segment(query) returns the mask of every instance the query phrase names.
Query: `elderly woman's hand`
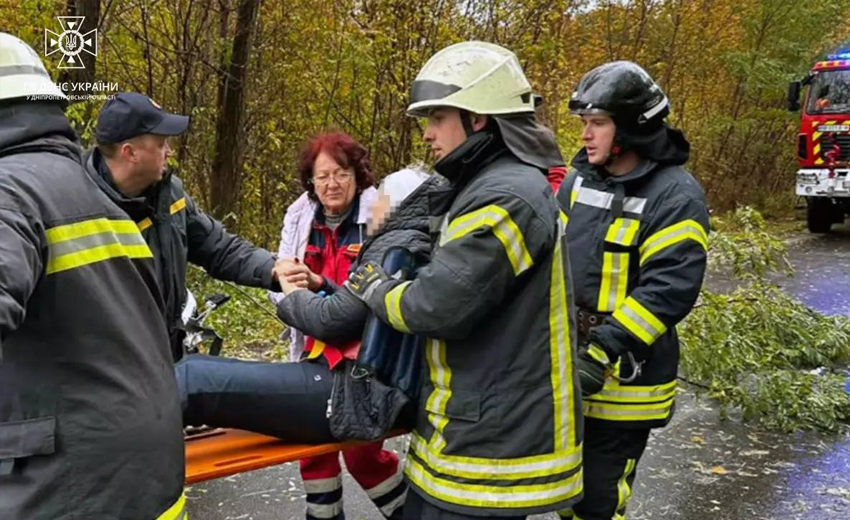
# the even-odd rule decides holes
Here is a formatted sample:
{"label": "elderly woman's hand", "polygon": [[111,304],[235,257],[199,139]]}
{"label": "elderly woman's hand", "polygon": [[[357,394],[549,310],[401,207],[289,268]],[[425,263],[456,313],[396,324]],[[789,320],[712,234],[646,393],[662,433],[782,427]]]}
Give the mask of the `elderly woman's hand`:
{"label": "elderly woman's hand", "polygon": [[317,291],[323,285],[324,281],[322,277],[314,273],[304,264],[297,259],[278,259],[274,269],[279,281],[284,294],[288,294],[295,290],[308,289],[312,291]]}

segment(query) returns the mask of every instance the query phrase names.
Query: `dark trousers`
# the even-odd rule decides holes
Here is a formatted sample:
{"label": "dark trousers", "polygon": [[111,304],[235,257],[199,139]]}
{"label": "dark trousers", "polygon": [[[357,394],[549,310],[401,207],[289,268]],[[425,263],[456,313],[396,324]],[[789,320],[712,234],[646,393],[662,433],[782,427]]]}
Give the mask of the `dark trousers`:
{"label": "dark trousers", "polygon": [[626,520],[625,512],[635,477],[637,465],[646,447],[650,429],[626,429],[607,421],[585,420],[584,442],[583,446],[584,496],[571,510],[558,512],[562,519],[589,520],[611,520],[615,518]]}
{"label": "dark trousers", "polygon": [[404,520],[525,520],[527,516],[498,517],[494,516],[476,516],[460,514],[448,511],[440,508],[423,499],[419,494],[411,489],[408,493],[406,502],[404,508]]}
{"label": "dark trousers", "polygon": [[324,362],[278,363],[251,362],[203,355],[189,355],[176,364],[175,369],[183,412],[184,425],[239,428],[281,438],[296,443],[323,443],[335,441],[330,432],[326,413],[333,383],[333,374]]}

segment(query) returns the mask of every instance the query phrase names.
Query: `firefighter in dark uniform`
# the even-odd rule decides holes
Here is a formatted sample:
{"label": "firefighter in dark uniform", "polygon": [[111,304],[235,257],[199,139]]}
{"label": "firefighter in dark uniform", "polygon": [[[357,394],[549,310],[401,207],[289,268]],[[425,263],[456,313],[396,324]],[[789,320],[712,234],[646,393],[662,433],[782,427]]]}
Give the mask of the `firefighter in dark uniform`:
{"label": "firefighter in dark uniform", "polygon": [[439,160],[434,167],[451,185],[430,197],[432,221],[440,239],[429,264],[420,269],[415,281],[390,280],[377,264],[360,265],[345,286],[368,304],[377,317],[399,331],[427,335],[426,358],[429,371],[423,386],[405,472],[411,488],[405,507],[405,519],[458,520],[472,518],[516,518],[569,507],[581,497],[581,412],[575,364],[572,292],[563,226],[557,221],[558,207],[546,177],[557,148],[550,132],[536,122],[531,88],[513,52],[485,42],[464,42],[442,49],[425,64],[412,85],[408,115],[429,118],[423,135]]}
{"label": "firefighter in dark uniform", "polygon": [[184,453],[181,414],[153,255],[134,222],[102,193],[83,169],[77,137],[61,109],[67,99],[53,82],[35,52],[20,39],[0,31],[0,520],[185,520]]}
{"label": "firefighter in dark uniform", "polygon": [[189,117],[165,112],[155,101],[139,93],[121,92],[105,104],[99,115],[96,131],[98,145],[83,154],[83,163],[92,179],[108,197],[134,220],[154,255],[157,277],[162,289],[173,359],[177,362],[183,355],[182,341],[185,336],[181,314],[187,299],[186,276],[188,263],[203,267],[212,278],[278,291],[280,287],[272,275],[275,259],[272,253],[256,246],[227,231],[221,222],[205,214],[185,191],[181,179],[166,169],[166,162],[171,153],[168,137],[182,135],[189,127]]}
{"label": "firefighter in dark uniform", "polygon": [[673,415],[679,348],[676,326],[691,310],[700,292],[705,268],[709,222],[703,190],[691,175],[681,167],[688,160],[689,144],[681,132],[666,125],[669,108],[667,97],[647,73],[634,63],[621,61],[600,66],[583,76],[570,101],[570,111],[582,117],[584,147],[572,160],[572,170],[560,188],[557,196],[566,230],[575,285],[579,339],[579,368],[585,420],[584,451],[585,469],[584,498],[570,510],[560,511],[561,517],[588,520],[624,519],[638,462],[646,446],[651,428],[666,426]]}

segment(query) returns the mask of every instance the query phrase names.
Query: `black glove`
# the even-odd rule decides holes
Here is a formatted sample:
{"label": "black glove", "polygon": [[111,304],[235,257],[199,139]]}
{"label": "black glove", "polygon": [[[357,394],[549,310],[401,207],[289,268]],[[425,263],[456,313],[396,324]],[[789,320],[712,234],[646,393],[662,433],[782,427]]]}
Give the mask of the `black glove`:
{"label": "black glove", "polygon": [[371,295],[380,284],[389,280],[390,278],[379,264],[372,262],[368,262],[358,267],[355,271],[351,273],[347,281],[343,284],[351,293],[364,302],[368,301]]}
{"label": "black glove", "polygon": [[606,377],[606,372],[610,369],[611,365],[610,361],[606,353],[598,346],[591,344],[585,349],[580,350],[577,363],[582,397],[587,397],[600,392],[603,388]]}

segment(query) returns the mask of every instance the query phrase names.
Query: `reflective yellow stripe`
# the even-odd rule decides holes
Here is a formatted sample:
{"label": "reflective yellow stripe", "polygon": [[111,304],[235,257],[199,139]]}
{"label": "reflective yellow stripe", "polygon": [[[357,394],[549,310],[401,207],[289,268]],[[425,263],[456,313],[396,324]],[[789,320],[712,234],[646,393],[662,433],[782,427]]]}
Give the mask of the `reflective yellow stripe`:
{"label": "reflective yellow stripe", "polygon": [[137,223],[138,228],[140,232],[143,231],[151,226],[152,226],[152,221],[150,218],[146,218],[141,221]]}
{"label": "reflective yellow stripe", "polygon": [[662,322],[632,297],[628,297],[623,304],[615,310],[612,316],[614,320],[618,321],[621,325],[648,345],[651,345],[660,336],[666,332],[667,328]]}
{"label": "reflective yellow stripe", "polygon": [[600,401],[627,404],[632,403],[638,403],[663,402],[674,398],[676,394],[676,380],[662,385],[641,386],[635,385],[623,385],[614,379],[608,379],[601,391],[586,398],[589,401]]}
{"label": "reflective yellow stripe", "polygon": [[671,246],[688,239],[696,241],[707,250],[707,234],[703,226],[694,220],[689,219],[667,227],[657,232],[644,241],[640,248],[640,264],[642,265],[653,255]]}
{"label": "reflective yellow stripe", "polygon": [[186,500],[185,494],[182,492],[180,497],[171,507],[154,520],[188,520],[188,514],[185,510]]}
{"label": "reflective yellow stripe", "polygon": [[404,320],[400,306],[402,294],[403,292],[411,282],[406,281],[394,288],[385,295],[385,305],[390,325],[395,329],[407,333],[411,333]]}
{"label": "reflective yellow stripe", "polygon": [[441,247],[451,241],[462,237],[480,228],[490,228],[496,237],[503,245],[515,275],[519,275],[534,264],[526,247],[522,233],[507,211],[496,205],[490,205],[456,218],[449,224],[448,228],[441,238]]}
{"label": "reflective yellow stripe", "polygon": [[314,337],[314,342],[312,347],[307,357],[310,360],[315,359],[321,356],[326,346],[324,342],[317,340]]}
{"label": "reflective yellow stripe", "polygon": [[185,197],[184,197],[180,199],[171,204],[170,209],[170,214],[174,214],[178,212],[186,207],[186,201]]}
{"label": "reflective yellow stripe", "polygon": [[471,507],[502,509],[519,508],[553,505],[578,496],[582,490],[582,470],[555,482],[535,485],[506,485],[500,486],[476,484],[462,484],[433,475],[412,457],[408,457],[405,473],[411,481],[429,495],[449,503]]}
{"label": "reflective yellow stripe", "polygon": [[544,477],[575,470],[581,465],[582,459],[581,445],[550,454],[508,459],[498,459],[444,455],[434,451],[415,430],[411,436],[411,450],[430,467],[439,473],[468,479],[491,480],[513,480]]}
{"label": "reflective yellow stripe", "polygon": [[583,405],[584,413],[585,417],[614,421],[635,421],[664,420],[668,418],[672,412],[674,400],[657,403],[627,404],[601,402],[589,400],[584,400]]}
{"label": "reflective yellow stripe", "polygon": [[451,390],[450,386],[452,374],[446,360],[446,350],[444,341],[429,339],[427,348],[426,357],[429,367],[431,381],[434,388],[427,401],[425,407],[430,412],[429,421],[434,428],[434,432],[431,439],[431,446],[438,454],[446,444],[442,433],[448,423],[448,418],[446,414],[446,408],[451,395]]}
{"label": "reflective yellow stripe", "polygon": [[574,205],[577,200],[581,186],[583,182],[583,177],[577,176],[573,184],[570,195],[570,203],[569,208],[572,209]]}
{"label": "reflective yellow stripe", "polygon": [[606,242],[619,244],[625,246],[630,246],[634,244],[639,228],[640,221],[634,219],[624,218],[617,218],[609,227],[605,237]]}
{"label": "reflective yellow stripe", "polygon": [[627,479],[635,469],[636,461],[633,459],[627,459],[623,474],[617,483],[618,497],[618,502],[616,511],[618,516],[622,515],[626,508],[631,495],[631,489]]}
{"label": "reflective yellow stripe", "polygon": [[602,364],[607,366],[611,364],[610,360],[607,354],[603,349],[598,346],[594,344],[590,344],[587,350],[588,355],[589,355],[596,360]]}
{"label": "reflective yellow stripe", "polygon": [[554,448],[557,453],[576,445],[577,439],[574,417],[576,416],[573,381],[571,337],[567,298],[566,277],[564,266],[562,244],[565,238],[559,238],[554,248],[549,293],[549,320],[551,373],[550,378],[553,391],[554,413]]}
{"label": "reflective yellow stripe", "polygon": [[559,217],[560,221],[564,228],[568,225],[569,219],[565,212],[559,210]]}
{"label": "reflective yellow stripe", "polygon": [[112,220],[100,218],[81,222],[54,227],[45,232],[48,245],[48,259],[46,274],[51,274],[119,257],[140,258],[149,258],[153,255],[134,222],[127,220]]}
{"label": "reflective yellow stripe", "polygon": [[615,310],[626,297],[628,284],[629,262],[630,254],[625,252],[603,252],[603,262],[597,308],[599,312],[611,312]]}

